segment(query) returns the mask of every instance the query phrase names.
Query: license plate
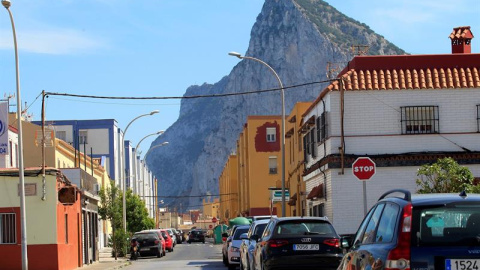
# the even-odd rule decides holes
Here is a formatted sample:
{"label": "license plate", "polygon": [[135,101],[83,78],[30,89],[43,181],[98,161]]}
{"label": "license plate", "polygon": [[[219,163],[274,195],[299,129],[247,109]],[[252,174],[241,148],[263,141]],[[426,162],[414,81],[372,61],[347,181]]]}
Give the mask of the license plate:
{"label": "license plate", "polygon": [[141,248],[142,251],[148,251],[151,249],[147,247],[144,248]]}
{"label": "license plate", "polygon": [[294,250],[319,250],[319,244],[294,244],[293,247]]}
{"label": "license plate", "polygon": [[446,266],[446,270],[480,270],[480,259],[446,259],[445,262]]}

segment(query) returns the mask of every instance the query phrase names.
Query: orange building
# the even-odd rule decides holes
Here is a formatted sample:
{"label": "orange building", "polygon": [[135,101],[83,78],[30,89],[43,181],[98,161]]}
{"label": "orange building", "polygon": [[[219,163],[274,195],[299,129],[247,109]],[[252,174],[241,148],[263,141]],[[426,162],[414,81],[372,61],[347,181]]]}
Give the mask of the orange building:
{"label": "orange building", "polygon": [[[277,187],[277,182],[281,180],[281,150],[280,135],[281,117],[277,116],[248,116],[246,124],[237,141],[238,182],[239,202],[239,209],[242,216],[265,215],[271,214],[270,205],[270,201],[271,193],[269,189]],[[273,214],[276,216],[278,204],[273,207]]]}
{"label": "orange building", "polygon": [[219,214],[219,200],[220,199],[216,198],[212,200],[206,199],[204,199],[202,205],[203,203],[203,217],[211,219],[211,218],[215,217],[217,218]]}
{"label": "orange building", "polygon": [[288,202],[289,208],[287,208],[286,214],[292,216],[301,216],[306,214],[306,204],[305,193],[306,187],[302,175],[305,167],[304,162],[304,155],[302,139],[302,125],[304,122],[302,116],[311,105],[311,102],[301,102],[296,103],[290,114],[287,118],[286,124],[285,143],[285,153],[286,174],[285,179],[287,188],[289,188],[290,195],[290,199]]}
{"label": "orange building", "polygon": [[236,217],[240,215],[239,206],[238,179],[238,164],[236,155],[232,154],[229,157],[219,178],[219,191],[220,195],[219,206],[219,217],[220,221],[226,222],[230,219]]}

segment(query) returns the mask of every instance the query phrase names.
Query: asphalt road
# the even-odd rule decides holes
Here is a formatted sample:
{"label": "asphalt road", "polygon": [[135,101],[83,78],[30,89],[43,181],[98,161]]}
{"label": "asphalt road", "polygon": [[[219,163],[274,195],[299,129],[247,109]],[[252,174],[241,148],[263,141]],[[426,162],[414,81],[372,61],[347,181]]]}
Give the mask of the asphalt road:
{"label": "asphalt road", "polygon": [[166,256],[161,258],[151,257],[140,258],[136,261],[132,261],[131,265],[122,269],[131,270],[156,270],[160,269],[165,270],[175,270],[180,269],[185,270],[202,269],[213,269],[211,270],[228,269],[223,265],[221,251],[222,245],[212,245],[212,239],[207,239],[206,244],[198,243],[190,243],[192,244],[185,243],[176,245],[173,252],[167,252]]}

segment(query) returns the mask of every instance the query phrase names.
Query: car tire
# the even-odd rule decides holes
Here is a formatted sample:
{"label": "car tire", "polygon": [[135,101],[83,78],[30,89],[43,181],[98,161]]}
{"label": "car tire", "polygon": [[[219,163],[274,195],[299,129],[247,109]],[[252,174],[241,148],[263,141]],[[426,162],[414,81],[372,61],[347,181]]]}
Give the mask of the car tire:
{"label": "car tire", "polygon": [[162,256],[162,252],[158,251],[156,253],[156,257],[159,258],[163,257]]}
{"label": "car tire", "polygon": [[201,242],[204,244],[205,244],[205,241]]}
{"label": "car tire", "polygon": [[187,241],[188,244],[191,244],[191,241]]}

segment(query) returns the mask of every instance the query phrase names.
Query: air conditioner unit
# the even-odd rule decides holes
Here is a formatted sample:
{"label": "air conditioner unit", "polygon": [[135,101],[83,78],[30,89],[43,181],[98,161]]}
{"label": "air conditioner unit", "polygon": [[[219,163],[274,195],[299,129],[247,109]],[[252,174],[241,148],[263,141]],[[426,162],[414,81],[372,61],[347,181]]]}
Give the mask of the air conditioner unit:
{"label": "air conditioner unit", "polygon": [[100,187],[98,183],[94,183],[96,184],[93,184],[93,189],[94,193],[98,194],[100,190]]}

